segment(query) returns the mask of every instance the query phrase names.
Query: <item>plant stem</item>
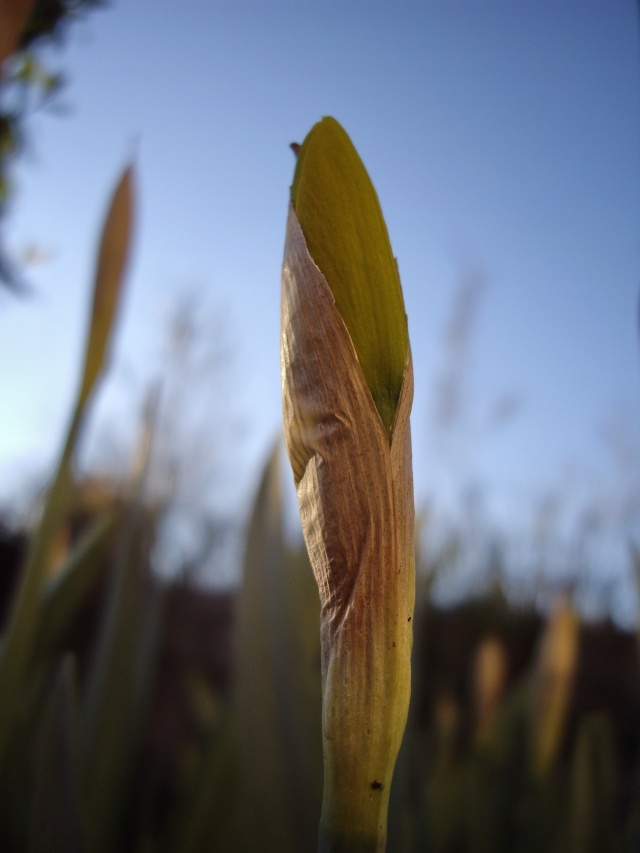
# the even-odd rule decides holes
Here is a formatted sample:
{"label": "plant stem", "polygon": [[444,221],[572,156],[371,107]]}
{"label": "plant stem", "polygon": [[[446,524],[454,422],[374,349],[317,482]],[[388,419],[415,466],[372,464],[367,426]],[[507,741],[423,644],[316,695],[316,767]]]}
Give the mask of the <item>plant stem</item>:
{"label": "plant stem", "polygon": [[384,853],[386,844],[386,836],[376,837],[347,834],[339,835],[329,831],[324,831],[321,825],[319,834],[318,845],[318,853]]}

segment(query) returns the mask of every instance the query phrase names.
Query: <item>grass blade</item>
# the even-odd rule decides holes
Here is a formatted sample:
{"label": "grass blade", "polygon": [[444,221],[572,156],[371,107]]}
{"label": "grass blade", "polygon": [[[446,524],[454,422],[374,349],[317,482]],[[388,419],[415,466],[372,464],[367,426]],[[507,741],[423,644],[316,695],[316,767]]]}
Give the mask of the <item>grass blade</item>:
{"label": "grass blade", "polygon": [[238,783],[237,729],[234,710],[229,707],[211,735],[193,784],[189,787],[177,812],[175,828],[172,832],[170,844],[164,849],[184,853],[208,853],[208,851],[229,849],[233,846],[232,837],[237,830],[236,818]]}
{"label": "grass blade", "polygon": [[101,238],[96,269],[92,310],[82,383],[55,476],[49,491],[40,522],[30,548],[11,615],[0,658],[0,762],[5,752],[13,724],[17,699],[21,691],[36,640],[40,600],[45,573],[64,517],[71,490],[72,476],[71,464],[87,401],[101,371],[115,313],[122,287],[122,277],[128,252],[131,215],[131,169],[127,168],[119,181],[113,194]]}
{"label": "grass blade", "polygon": [[97,521],[73,550],[58,575],[46,585],[43,596],[41,621],[37,633],[36,655],[47,656],[57,646],[77,611],[82,605],[104,567],[104,557],[109,541],[114,529],[115,517],[110,515]]}
{"label": "grass blade", "polygon": [[113,577],[110,593],[84,703],[81,733],[82,777],[84,787],[91,848],[96,853],[115,849],[125,807],[133,790],[132,766],[155,672],[163,601],[151,588],[146,566],[154,519],[146,510],[144,496],[158,399],[155,395],[147,421],[143,426],[143,448],[137,491],[127,518]]}
{"label": "grass blade", "polygon": [[85,849],[83,844],[80,818],[75,743],[75,696],[73,660],[69,657],[62,663],[45,720],[37,763],[33,809],[30,824],[28,853],[81,853]]}
{"label": "grass blade", "polygon": [[610,722],[604,714],[592,713],[582,720],[578,733],[573,759],[571,793],[570,836],[569,853],[602,853],[613,850],[613,834],[615,791],[614,750]]}
{"label": "grass blade", "polygon": [[276,448],[266,465],[255,501],[248,531],[243,584],[239,597],[237,646],[238,654],[237,696],[243,775],[243,813],[253,815],[243,828],[247,850],[286,851],[314,850],[320,813],[322,771],[320,719],[321,702],[318,594],[309,565],[288,552],[283,534],[278,452]]}

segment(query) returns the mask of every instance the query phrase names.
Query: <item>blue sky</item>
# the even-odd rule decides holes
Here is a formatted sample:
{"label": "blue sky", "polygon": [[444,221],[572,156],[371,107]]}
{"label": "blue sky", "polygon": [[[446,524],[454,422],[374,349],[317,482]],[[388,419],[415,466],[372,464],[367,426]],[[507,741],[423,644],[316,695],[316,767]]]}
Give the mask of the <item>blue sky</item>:
{"label": "blue sky", "polygon": [[[199,289],[208,309],[224,319],[220,333],[232,353],[232,385],[218,408],[239,414],[247,428],[237,448],[239,491],[251,489],[257,465],[280,428],[279,292],[286,209],[294,162],[288,143],[300,140],[322,115],[333,114],[350,134],[378,190],[403,281],[416,374],[413,432],[417,499],[453,504],[468,486],[480,486],[491,512],[505,518],[529,511],[532,503],[578,471],[579,488],[611,488],[612,463],[601,434],[603,423],[623,425],[637,449],[640,403],[636,314],[639,281],[640,41],[635,0],[471,1],[207,3],[202,0],[121,0],[76,26],[56,61],[68,74],[67,117],[36,114],[31,121],[32,151],[16,171],[17,191],[6,234],[16,254],[35,242],[50,258],[29,273],[36,294],[26,301],[0,296],[0,400],[0,499],[51,461],[58,446],[78,376],[96,238],[109,190],[126,160],[135,155],[139,204],[134,255],[110,372],[95,406],[95,431],[121,430],[145,381],[158,374],[166,314],[184,292]],[[439,437],[433,423],[434,397],[448,362],[445,334],[459,284],[471,275],[486,282],[464,367],[464,409],[457,429]],[[506,394],[519,400],[511,422],[489,429],[491,408]],[[623,473],[638,472],[636,456]]]}

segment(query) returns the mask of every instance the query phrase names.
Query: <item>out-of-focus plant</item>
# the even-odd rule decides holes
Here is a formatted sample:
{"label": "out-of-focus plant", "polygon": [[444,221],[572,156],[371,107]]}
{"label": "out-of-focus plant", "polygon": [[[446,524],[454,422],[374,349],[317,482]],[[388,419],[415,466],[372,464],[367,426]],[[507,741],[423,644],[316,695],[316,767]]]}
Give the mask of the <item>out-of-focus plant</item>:
{"label": "out-of-focus plant", "polygon": [[579,636],[579,619],[570,602],[563,596],[557,600],[541,640],[536,667],[533,675],[531,760],[534,776],[541,777],[548,773],[557,755],[565,728],[577,660]]}
{"label": "out-of-focus plant", "polygon": [[507,658],[504,645],[497,637],[493,636],[484,639],[476,651],[473,664],[473,677],[475,713],[475,737],[480,742],[486,741],[490,736],[500,709],[504,696],[507,672]]}
{"label": "out-of-focus plant", "polygon": [[[106,0],[1,0],[0,5],[0,229],[3,222],[11,195],[12,183],[10,174],[13,163],[25,147],[27,136],[26,125],[33,110],[51,104],[65,81],[62,73],[51,69],[48,62],[42,59],[42,48],[61,45],[71,22],[93,8],[105,5]],[[22,282],[16,263],[11,260],[0,240],[0,283],[18,289]]]}
{"label": "out-of-focus plant", "polygon": [[161,392],[150,488],[162,503],[154,565],[165,576],[180,574],[197,582],[210,582],[213,568],[219,581],[228,565],[231,540],[238,533],[228,487],[232,481],[241,451],[243,425],[235,415],[234,401],[230,394],[233,353],[230,346],[228,318],[212,313],[203,294],[196,290],[180,294],[170,312],[159,382]]}
{"label": "out-of-focus plant", "polygon": [[[638,763],[627,717],[580,705],[579,682],[592,679],[596,662],[584,653],[589,630],[565,600],[546,618],[516,610],[501,586],[505,573],[495,572],[497,593],[446,614],[429,601],[429,578],[413,614],[412,506],[408,424],[412,379],[405,319],[376,344],[383,319],[403,307],[394,266],[380,262],[389,287],[379,304],[367,288],[377,270],[324,280],[326,242],[343,253],[382,232],[367,227],[378,201],[344,131],[327,119],[313,130],[298,165],[290,212],[284,273],[283,343],[285,425],[311,561],[320,586],[321,610],[305,551],[284,536],[277,451],[262,472],[246,534],[243,582],[236,595],[235,686],[220,688],[194,660],[170,681],[168,693],[179,684],[199,721],[184,737],[163,734],[171,772],[158,773],[148,733],[162,727],[168,684],[156,694],[159,674],[175,667],[167,639],[167,586],[149,573],[157,509],[143,498],[152,439],[157,438],[156,404],[147,408],[132,497],[94,507],[93,522],[76,537],[59,537],[73,515],[73,462],[88,407],[106,363],[130,242],[132,173],[125,171],[114,192],[100,242],[84,367],[68,433],[0,642],[0,849],[36,853],[96,851],[295,853],[313,848],[320,815],[320,850],[382,850],[389,809],[388,847],[396,853],[598,853],[639,848],[640,787],[620,764]],[[640,707],[633,639],[609,628],[629,665],[614,674],[615,691]],[[78,616],[94,615],[96,585],[103,582],[103,619],[96,617],[90,646],[77,654],[69,630]],[[461,533],[442,548],[430,572],[444,571],[464,553]],[[337,206],[339,239],[321,235],[334,190],[351,188]],[[414,621],[418,643],[411,676],[414,701],[396,770],[394,766],[407,715],[409,658]],[[444,636],[429,634],[438,619],[454,627]],[[358,299],[339,310],[352,280]],[[322,237],[313,255],[304,228]],[[607,673],[619,666],[617,651],[604,661]],[[206,593],[188,590],[200,605]],[[325,785],[322,793],[321,755],[324,750]]]}
{"label": "out-of-focus plant", "polygon": [[265,467],[247,529],[242,587],[238,594],[236,703],[241,765],[240,808],[254,818],[239,825],[238,849],[293,853],[314,848],[322,798],[322,761],[319,608],[318,595],[305,551],[288,545],[284,536],[279,463],[281,454],[275,449]]}
{"label": "out-of-focus plant", "polygon": [[319,839],[320,851],[381,851],[386,845],[388,804],[394,768],[408,714],[414,597],[413,498],[409,420],[413,386],[406,317],[398,273],[378,199],[367,173],[347,134],[335,120],[327,117],[314,126],[300,149],[291,194],[283,269],[281,353],[285,439],[294,474],[307,547],[320,592],[323,702],[324,793]]}
{"label": "out-of-focus plant", "polygon": [[583,719],[578,730],[571,771],[571,803],[568,853],[598,853],[620,849],[620,838],[614,824],[615,792],[615,767],[613,742],[610,723],[605,714],[592,713]]}
{"label": "out-of-focus plant", "polygon": [[17,703],[22,690],[36,641],[43,584],[63,520],[70,492],[73,458],[89,398],[103,369],[108,353],[109,339],[120,298],[122,282],[129,250],[132,210],[132,183],[131,170],[127,168],[116,187],[106,219],[99,247],[96,267],[92,313],[82,376],[76,402],[56,473],[52,482],[39,524],[28,554],[16,600],[0,654],[0,695],[4,698],[0,705],[0,761],[9,740]]}
{"label": "out-of-focus plant", "polygon": [[[60,633],[65,617],[75,609],[99,558],[109,524],[108,520],[101,521],[73,551],[59,573],[54,588],[47,583],[47,574],[69,506],[73,475],[73,460],[89,400],[107,361],[110,338],[120,300],[125,270],[129,253],[132,213],[132,169],[126,169],[114,190],[98,248],[93,294],[93,301],[82,374],[75,405],[55,475],[50,486],[39,523],[30,545],[0,650],[0,780],[5,810],[0,817],[0,829],[8,848],[20,838],[20,829],[9,807],[13,764],[16,760],[16,736],[35,712],[47,682],[40,655],[49,653],[43,647],[43,637],[53,641]],[[74,690],[64,689],[67,711],[51,713],[67,730],[76,711],[67,709]],[[76,731],[71,739],[66,734],[64,742],[75,753]],[[83,831],[78,827],[67,827],[74,836]],[[75,759],[69,759],[68,769],[76,768]],[[78,789],[76,783],[70,783],[69,791]]]}

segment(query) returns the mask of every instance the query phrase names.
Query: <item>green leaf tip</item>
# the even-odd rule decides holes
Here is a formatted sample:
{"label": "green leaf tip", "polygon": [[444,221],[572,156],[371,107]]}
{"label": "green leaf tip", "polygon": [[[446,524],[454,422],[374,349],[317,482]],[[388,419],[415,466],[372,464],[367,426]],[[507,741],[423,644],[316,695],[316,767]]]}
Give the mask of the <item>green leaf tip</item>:
{"label": "green leaf tip", "polygon": [[122,292],[124,276],[130,249],[134,202],[133,193],[133,166],[129,165],[123,171],[112,193],[100,239],[94,279],[93,298],[83,377],[80,392],[80,405],[84,406],[93,389],[104,366],[110,338]]}
{"label": "green leaf tip", "polygon": [[409,346],[407,320],[397,267],[377,194],[363,163],[345,130],[334,118],[325,117],[311,129],[299,150],[291,193],[292,202],[306,241],[309,253],[324,276],[334,296],[337,308],[347,328],[377,409],[390,440],[404,376]]}

